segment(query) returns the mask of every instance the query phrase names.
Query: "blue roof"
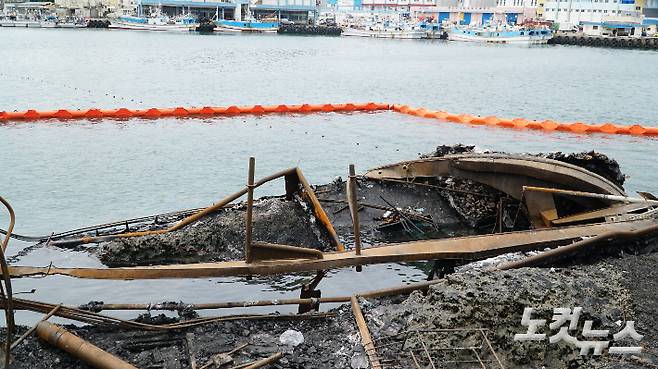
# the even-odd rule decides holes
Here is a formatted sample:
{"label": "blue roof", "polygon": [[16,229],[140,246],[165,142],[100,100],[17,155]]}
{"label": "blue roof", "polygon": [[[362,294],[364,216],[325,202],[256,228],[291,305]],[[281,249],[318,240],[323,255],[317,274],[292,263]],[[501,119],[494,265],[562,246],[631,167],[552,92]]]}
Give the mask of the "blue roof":
{"label": "blue roof", "polygon": [[658,25],[658,18],[645,18],[643,22],[643,25]]}

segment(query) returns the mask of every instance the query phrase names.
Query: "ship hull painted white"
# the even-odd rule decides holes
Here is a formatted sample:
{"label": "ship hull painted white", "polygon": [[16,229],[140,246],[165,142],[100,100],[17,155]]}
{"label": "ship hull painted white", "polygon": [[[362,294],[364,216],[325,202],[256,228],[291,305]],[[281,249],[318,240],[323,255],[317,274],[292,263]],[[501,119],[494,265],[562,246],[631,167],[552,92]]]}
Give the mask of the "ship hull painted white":
{"label": "ship hull painted white", "polygon": [[0,21],[0,26],[5,27],[35,28],[41,28],[41,24],[39,22],[33,21],[2,21],[1,23]]}
{"label": "ship hull painted white", "polygon": [[525,45],[540,44],[546,44],[550,37],[534,36],[502,37],[484,37],[472,36],[450,32],[448,34],[448,40],[453,41],[467,42],[488,43],[515,44]]}
{"label": "ship hull painted white", "polygon": [[109,29],[133,30],[156,31],[165,31],[174,32],[189,31],[195,28],[193,25],[165,25],[143,24],[132,23],[122,22],[115,22],[110,24]]}
{"label": "ship hull painted white", "polygon": [[420,39],[425,38],[426,34],[424,31],[409,30],[393,31],[375,31],[352,29],[346,29],[342,34],[343,36],[360,37],[379,38],[402,39]]}
{"label": "ship hull painted white", "polygon": [[58,23],[58,28],[70,29],[79,28],[85,28],[88,27],[84,24],[65,23]]}

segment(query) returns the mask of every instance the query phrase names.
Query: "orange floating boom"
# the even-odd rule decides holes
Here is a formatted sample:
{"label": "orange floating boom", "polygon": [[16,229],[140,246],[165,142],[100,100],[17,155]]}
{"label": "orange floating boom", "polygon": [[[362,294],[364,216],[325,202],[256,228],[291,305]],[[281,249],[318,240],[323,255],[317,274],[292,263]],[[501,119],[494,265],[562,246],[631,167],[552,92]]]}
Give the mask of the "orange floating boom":
{"label": "orange floating boom", "polygon": [[279,105],[260,105],[216,107],[207,106],[203,107],[189,107],[134,109],[123,108],[113,109],[94,109],[80,110],[62,109],[51,111],[38,111],[33,109],[17,112],[0,111],[0,121],[32,121],[50,119],[70,120],[77,119],[96,119],[100,118],[127,119],[133,118],[154,119],[165,117],[223,116],[277,114],[287,114],[292,113],[305,114],[335,112],[354,112],[381,111],[390,110],[404,114],[454,123],[493,126],[511,129],[525,129],[540,130],[548,132],[559,131],[580,134],[593,133],[644,136],[658,136],[658,127],[644,126],[638,124],[630,125],[622,125],[610,123],[596,124],[589,124],[581,122],[558,122],[550,120],[538,121],[521,118],[507,119],[494,116],[483,117],[467,114],[455,114],[442,111],[434,111],[423,108],[416,108],[405,105],[396,105],[370,102],[368,103],[325,104]]}

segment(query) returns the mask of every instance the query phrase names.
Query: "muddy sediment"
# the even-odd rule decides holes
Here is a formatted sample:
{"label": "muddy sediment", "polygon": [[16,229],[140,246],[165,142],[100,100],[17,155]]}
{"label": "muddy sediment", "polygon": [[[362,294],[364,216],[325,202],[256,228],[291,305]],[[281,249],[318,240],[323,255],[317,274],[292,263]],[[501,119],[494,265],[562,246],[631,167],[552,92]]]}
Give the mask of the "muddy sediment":
{"label": "muddy sediment", "polygon": [[[246,204],[224,209],[180,230],[165,234],[117,239],[110,242],[101,243],[96,252],[100,260],[108,266],[122,266],[195,262],[237,260],[244,258],[245,216]],[[282,197],[262,198],[254,202],[253,221],[253,239],[258,241],[308,247],[324,251],[328,249],[330,243],[325,231],[319,227],[306,208],[299,199],[287,200]]]}
{"label": "muddy sediment", "polygon": [[[655,266],[658,261],[658,253],[605,259],[592,265],[560,268],[528,268],[499,272],[472,271],[450,275],[424,293],[419,291],[405,297],[359,300],[381,360],[389,363],[388,368],[411,368],[409,351],[416,351],[418,359],[429,365],[418,340],[411,337],[403,350],[396,343],[406,333],[425,330],[423,338],[438,367],[440,361],[455,360],[448,353],[456,351],[441,348],[482,344],[482,339],[470,336],[459,329],[483,328],[498,358],[507,368],[655,368],[658,363],[658,327],[654,318],[658,301],[655,291],[658,276]],[[332,310],[334,317],[303,321],[294,320],[222,322],[177,332],[161,333],[117,330],[97,327],[67,327],[76,334],[130,362],[141,368],[189,368],[190,359],[194,359],[198,367],[216,354],[229,351],[243,343],[251,344],[234,357],[236,364],[267,356],[274,352],[284,352],[284,357],[273,368],[367,368],[367,362],[350,306],[346,304]],[[580,355],[578,348],[566,343],[532,342],[514,341],[514,334],[526,332],[527,328],[520,324],[524,307],[534,307],[533,319],[546,319],[550,324],[554,308],[582,308],[578,327],[569,333],[582,342],[583,323],[587,320],[593,321],[593,329],[610,331],[609,341],[620,329],[622,322],[634,320],[637,331],[644,336],[641,341],[643,353],[630,355]],[[15,356],[16,368],[87,368],[68,355],[31,337],[16,348]],[[290,328],[304,335],[304,342],[297,346],[280,342],[281,335]],[[447,333],[426,332],[440,329],[458,329]],[[538,333],[556,334],[557,330],[545,328]],[[482,360],[494,360],[493,355],[483,352]]]}

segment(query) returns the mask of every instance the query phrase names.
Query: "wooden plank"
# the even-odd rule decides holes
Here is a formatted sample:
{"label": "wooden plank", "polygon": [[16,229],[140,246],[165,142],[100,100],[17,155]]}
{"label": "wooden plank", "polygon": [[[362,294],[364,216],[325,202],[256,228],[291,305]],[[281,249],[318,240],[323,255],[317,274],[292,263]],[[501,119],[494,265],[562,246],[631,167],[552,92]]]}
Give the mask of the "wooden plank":
{"label": "wooden plank", "polygon": [[620,204],[592,211],[585,212],[563,217],[552,221],[552,225],[567,225],[573,223],[584,221],[590,221],[611,216],[616,216],[649,207],[651,205],[639,203],[634,203],[630,204]]}
{"label": "wooden plank", "polygon": [[58,274],[82,278],[123,280],[128,279],[193,278],[280,274],[322,270],[361,265],[395,262],[404,262],[443,259],[454,259],[477,260],[504,253],[540,249],[550,246],[564,245],[582,237],[590,237],[613,231],[632,231],[658,223],[654,218],[627,222],[609,223],[505,233],[501,234],[418,241],[380,246],[362,250],[362,255],[356,255],[354,251],[325,253],[322,259],[303,259],[256,261],[252,263],[237,261],[207,263],[111,268],[73,268],[14,266],[9,267],[11,277],[52,274]]}

